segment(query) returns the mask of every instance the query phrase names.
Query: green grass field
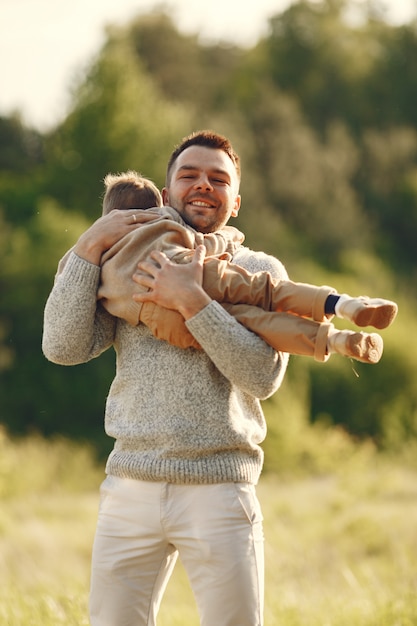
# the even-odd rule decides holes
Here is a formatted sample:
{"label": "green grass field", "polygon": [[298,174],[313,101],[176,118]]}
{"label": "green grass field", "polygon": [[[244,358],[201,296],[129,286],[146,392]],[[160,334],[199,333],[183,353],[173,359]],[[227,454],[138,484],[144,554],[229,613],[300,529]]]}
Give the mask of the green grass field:
{"label": "green grass field", "polygon": [[[265,626],[416,626],[417,619],[417,470],[400,462],[370,454],[360,463],[349,464],[322,475],[303,475],[296,478],[266,475],[260,483],[258,492],[265,517],[266,581]],[[95,466],[87,449],[64,441],[49,442],[36,438],[15,443],[3,434],[0,438],[0,579],[0,624],[10,626],[80,626],[88,624],[87,610],[90,556],[98,503],[98,488],[104,468]],[[192,595],[180,564],[169,585],[160,613],[159,626],[198,626],[198,619]]]}

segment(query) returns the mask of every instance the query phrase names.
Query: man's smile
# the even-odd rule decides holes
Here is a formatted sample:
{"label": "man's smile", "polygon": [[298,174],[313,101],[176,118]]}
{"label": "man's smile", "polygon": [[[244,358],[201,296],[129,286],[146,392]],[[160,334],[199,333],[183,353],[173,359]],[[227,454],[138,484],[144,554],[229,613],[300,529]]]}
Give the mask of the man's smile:
{"label": "man's smile", "polygon": [[214,204],[207,201],[201,200],[191,200],[187,203],[191,206],[199,207],[204,208],[213,209],[211,208],[216,208]]}

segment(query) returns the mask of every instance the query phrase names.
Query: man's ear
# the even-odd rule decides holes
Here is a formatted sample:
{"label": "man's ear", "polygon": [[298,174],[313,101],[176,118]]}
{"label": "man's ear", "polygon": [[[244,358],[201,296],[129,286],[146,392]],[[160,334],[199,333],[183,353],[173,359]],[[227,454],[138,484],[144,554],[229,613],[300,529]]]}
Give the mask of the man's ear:
{"label": "man's ear", "polygon": [[233,217],[237,217],[241,204],[241,197],[242,196],[238,195],[235,200],[235,205],[231,213],[232,218]]}
{"label": "man's ear", "polygon": [[168,191],[166,187],[164,187],[161,192],[162,196],[163,203],[166,207],[169,203],[168,202]]}

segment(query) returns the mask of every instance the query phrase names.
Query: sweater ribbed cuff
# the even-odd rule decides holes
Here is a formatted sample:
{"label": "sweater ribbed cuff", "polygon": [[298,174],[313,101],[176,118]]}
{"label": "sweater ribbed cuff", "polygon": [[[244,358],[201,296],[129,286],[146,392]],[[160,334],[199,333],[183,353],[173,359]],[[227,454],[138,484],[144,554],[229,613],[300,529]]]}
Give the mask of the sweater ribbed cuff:
{"label": "sweater ribbed cuff", "polygon": [[73,252],[72,252],[69,257],[66,265],[61,275],[61,277],[65,275],[65,279],[68,285],[76,285],[82,284],[86,286],[88,285],[96,289],[98,288],[101,268],[83,259]]}

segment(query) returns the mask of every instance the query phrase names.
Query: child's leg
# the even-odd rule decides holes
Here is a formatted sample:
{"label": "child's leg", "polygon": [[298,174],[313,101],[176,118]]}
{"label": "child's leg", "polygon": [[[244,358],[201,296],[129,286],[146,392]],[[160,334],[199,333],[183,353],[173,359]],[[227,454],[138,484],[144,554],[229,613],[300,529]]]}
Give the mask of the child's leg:
{"label": "child's leg", "polygon": [[257,306],[222,303],[222,306],[242,324],[257,334],[277,350],[297,355],[313,357],[317,361],[325,361],[330,357],[327,348],[328,336],[333,327],[331,323],[319,323],[293,314],[265,311]]}
{"label": "child's leg", "polygon": [[331,323],[320,323],[291,314],[266,311],[249,305],[236,305],[223,303],[224,308],[230,313],[241,323],[260,336],[268,343],[277,350],[293,354],[312,357],[316,360],[323,362],[327,360],[332,353],[337,353],[365,363],[376,363],[381,359],[383,348],[383,343],[380,335],[346,330],[337,331]]}
{"label": "child's leg", "polygon": [[325,321],[335,315],[348,320],[361,327],[370,325],[380,329],[388,327],[396,317],[398,306],[393,302],[381,299],[372,299],[365,297],[353,298],[345,294],[338,295],[333,288],[326,286],[316,286],[305,283],[298,283],[288,280],[274,281],[268,272],[259,272],[252,274],[240,267],[223,260],[211,257],[206,259],[204,266],[203,287],[212,298],[220,302],[252,304],[258,306],[267,311],[277,311],[291,313],[320,322]]}
{"label": "child's leg", "polygon": [[[257,306],[223,303],[223,307],[241,323],[264,339],[268,343],[278,350],[294,354],[313,357],[318,361],[325,361],[329,358],[328,347],[328,336],[333,328],[333,324],[316,322],[291,314],[265,311]],[[140,322],[146,325],[156,338],[167,341],[173,345],[184,349],[190,347],[201,348],[187,328],[183,318],[178,312],[166,309],[149,302],[144,302],[140,310]]]}
{"label": "child's leg", "polygon": [[[293,354],[312,357],[316,360],[322,362],[326,361],[332,353],[338,353],[366,363],[377,363],[381,357],[383,348],[382,340],[377,334],[357,333],[348,330],[337,331],[331,323],[319,323],[291,314],[265,311],[259,307],[248,305],[236,305],[224,303],[224,308],[246,327],[256,333],[277,350]],[[181,315],[177,312],[160,307],[152,303],[143,303],[140,314],[140,321],[149,327],[154,336],[171,344],[181,348],[193,347],[198,349],[201,347],[188,330]]]}
{"label": "child's leg", "polygon": [[251,273],[237,265],[211,257],[204,260],[203,287],[210,297],[222,303],[225,302],[235,304],[248,304],[260,307],[266,311],[277,311],[290,313],[319,321],[325,321],[325,303],[328,296],[335,291],[331,287],[325,286],[319,287],[304,283],[296,283],[288,280],[274,281],[268,272]]}

